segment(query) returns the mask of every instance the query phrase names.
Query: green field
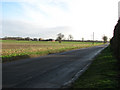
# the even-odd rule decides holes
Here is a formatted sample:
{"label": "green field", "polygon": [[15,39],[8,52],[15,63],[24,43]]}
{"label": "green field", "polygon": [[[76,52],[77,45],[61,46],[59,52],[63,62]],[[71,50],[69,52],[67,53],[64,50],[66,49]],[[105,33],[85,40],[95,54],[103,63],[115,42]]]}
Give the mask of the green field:
{"label": "green field", "polygon": [[111,47],[108,47],[104,50],[103,50],[101,54],[96,57],[92,64],[84,74],[83,72],[83,75],[78,78],[80,79],[76,80],[77,81],[73,84],[72,88],[101,88],[101,89],[102,90],[102,88],[113,88],[116,90],[119,90],[119,76],[118,76],[119,74],[118,63],[114,56],[113,56],[111,51],[110,48]]}
{"label": "green field", "polygon": [[75,49],[90,47],[103,44],[104,43],[95,43],[93,46],[92,42],[62,42],[62,43],[47,41],[24,41],[8,40],[1,40],[0,42],[2,42],[2,58],[3,62],[15,60],[19,59],[26,58],[36,57],[49,54],[54,53],[62,52]]}

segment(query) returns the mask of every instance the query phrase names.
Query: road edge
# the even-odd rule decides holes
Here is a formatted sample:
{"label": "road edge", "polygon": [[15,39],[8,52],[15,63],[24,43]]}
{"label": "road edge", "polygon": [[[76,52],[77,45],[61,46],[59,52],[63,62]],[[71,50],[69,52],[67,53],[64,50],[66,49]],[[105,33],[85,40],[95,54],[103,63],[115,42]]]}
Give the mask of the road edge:
{"label": "road edge", "polygon": [[[87,70],[92,63],[94,61],[90,62],[82,69],[76,73],[72,79],[64,83],[61,87],[62,88],[70,88],[73,83]],[[104,49],[108,47],[108,45],[107,45],[104,47],[95,54],[91,59],[94,60],[94,58],[100,54]]]}

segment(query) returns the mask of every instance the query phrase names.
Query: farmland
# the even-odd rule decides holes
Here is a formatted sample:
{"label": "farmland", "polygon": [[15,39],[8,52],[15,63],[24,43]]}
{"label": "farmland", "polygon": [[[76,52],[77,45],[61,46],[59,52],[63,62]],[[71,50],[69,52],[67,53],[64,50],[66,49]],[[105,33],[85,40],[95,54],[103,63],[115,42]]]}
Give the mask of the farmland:
{"label": "farmland", "polygon": [[100,45],[103,43],[95,43],[94,45],[90,42],[62,42],[62,43],[47,41],[24,41],[8,40],[4,40],[0,41],[1,43],[2,41],[2,58],[3,62],[15,60],[24,58],[39,57],[37,56],[47,55],[53,53],[63,52],[66,51],[76,49],[90,47],[98,45]]}

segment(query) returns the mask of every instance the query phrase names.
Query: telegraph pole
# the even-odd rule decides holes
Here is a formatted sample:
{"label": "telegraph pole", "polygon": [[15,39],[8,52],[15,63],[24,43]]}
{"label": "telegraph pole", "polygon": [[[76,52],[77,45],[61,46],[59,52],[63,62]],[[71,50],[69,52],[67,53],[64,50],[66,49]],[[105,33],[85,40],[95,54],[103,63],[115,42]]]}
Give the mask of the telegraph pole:
{"label": "telegraph pole", "polygon": [[93,46],[94,44],[94,31],[93,33]]}

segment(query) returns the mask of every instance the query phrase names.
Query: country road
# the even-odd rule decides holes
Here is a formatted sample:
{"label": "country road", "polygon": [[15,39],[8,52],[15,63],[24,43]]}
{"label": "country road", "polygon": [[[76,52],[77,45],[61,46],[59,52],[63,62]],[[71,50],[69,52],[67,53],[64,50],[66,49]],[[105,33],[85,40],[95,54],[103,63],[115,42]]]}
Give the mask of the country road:
{"label": "country road", "polygon": [[108,46],[106,45],[100,45],[102,46],[98,46],[87,48],[79,49],[61,53],[53,54],[36,58],[21,60],[11,62],[2,64],[2,80],[3,88],[60,88],[70,83],[83,72],[92,61],[95,56],[102,50],[106,47]]}

